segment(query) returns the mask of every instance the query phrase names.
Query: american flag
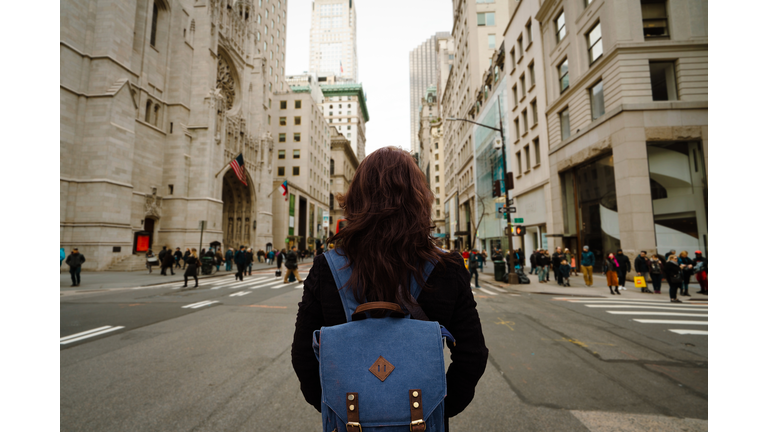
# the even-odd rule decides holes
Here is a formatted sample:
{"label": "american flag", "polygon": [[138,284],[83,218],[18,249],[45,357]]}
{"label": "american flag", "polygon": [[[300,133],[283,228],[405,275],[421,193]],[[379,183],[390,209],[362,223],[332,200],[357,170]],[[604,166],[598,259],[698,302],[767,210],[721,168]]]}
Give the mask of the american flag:
{"label": "american flag", "polygon": [[242,183],[247,186],[247,183],[245,174],[244,161],[242,153],[230,162],[230,166],[237,176]]}

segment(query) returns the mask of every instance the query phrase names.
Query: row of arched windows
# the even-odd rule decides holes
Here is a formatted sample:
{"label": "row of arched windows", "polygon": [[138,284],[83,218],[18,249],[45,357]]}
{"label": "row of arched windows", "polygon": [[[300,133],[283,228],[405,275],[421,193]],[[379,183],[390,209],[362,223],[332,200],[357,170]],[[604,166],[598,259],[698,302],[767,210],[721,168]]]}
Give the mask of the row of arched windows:
{"label": "row of arched windows", "polygon": [[158,127],[160,114],[160,105],[152,100],[153,99],[148,99],[146,103],[145,110],[145,114],[144,121],[154,126]]}

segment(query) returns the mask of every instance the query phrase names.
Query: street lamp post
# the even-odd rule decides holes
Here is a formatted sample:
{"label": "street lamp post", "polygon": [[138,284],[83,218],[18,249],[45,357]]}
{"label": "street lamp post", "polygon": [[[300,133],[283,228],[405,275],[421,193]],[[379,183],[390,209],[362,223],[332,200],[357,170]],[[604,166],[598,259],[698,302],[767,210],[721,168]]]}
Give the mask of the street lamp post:
{"label": "street lamp post", "polygon": [[[511,270],[518,264],[513,252],[511,211],[508,192],[509,186],[506,181],[507,177],[507,167],[506,146],[504,133],[500,99],[500,95],[497,98],[499,109],[499,127],[497,128],[466,119],[452,118],[447,118],[448,121],[464,121],[499,132],[501,136],[502,146],[502,159],[504,175],[503,178],[505,186],[504,196],[507,219],[507,232],[508,242],[510,250]],[[514,272],[510,272],[510,282],[517,284],[517,276]]]}

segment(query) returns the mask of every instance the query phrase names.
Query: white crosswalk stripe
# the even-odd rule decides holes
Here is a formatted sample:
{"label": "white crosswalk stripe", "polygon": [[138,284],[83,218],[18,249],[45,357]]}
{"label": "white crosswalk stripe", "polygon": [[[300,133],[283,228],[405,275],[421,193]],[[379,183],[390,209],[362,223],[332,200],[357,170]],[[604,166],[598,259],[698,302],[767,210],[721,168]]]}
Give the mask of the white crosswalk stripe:
{"label": "white crosswalk stripe", "polygon": [[492,295],[498,295],[498,293],[493,292],[484,288],[477,288],[481,291],[482,291],[487,294]]}
{"label": "white crosswalk stripe", "polygon": [[270,288],[272,289],[279,289],[284,288],[291,287],[297,283],[301,283],[303,286],[303,281],[301,282],[290,282],[286,284],[274,286]]}
{"label": "white crosswalk stripe", "polygon": [[60,345],[63,345],[86,339],[122,329],[125,327],[123,326],[104,326],[98,328],[75,334],[60,338]]}
{"label": "white crosswalk stripe", "polygon": [[214,304],[215,303],[220,303],[217,301],[213,301],[209,300],[207,301],[203,301],[183,306],[181,307],[183,308],[187,308],[194,309]]}
{"label": "white crosswalk stripe", "polygon": [[247,295],[252,293],[252,291],[242,291],[230,295],[229,297],[242,296]]}
{"label": "white crosswalk stripe", "polygon": [[[590,299],[586,298],[565,298],[561,297],[552,300],[562,301],[596,309],[607,309],[606,313],[616,316],[626,316],[636,323],[654,325],[663,325],[671,327],[665,330],[680,335],[708,335],[708,330],[679,329],[678,326],[708,326],[708,303],[700,301],[694,303],[672,303],[666,300],[623,298],[625,299],[605,298]],[[666,319],[641,318],[637,316],[662,316]]]}
{"label": "white crosswalk stripe", "polygon": [[276,280],[278,281],[273,281],[259,284],[250,287],[248,288],[252,290],[254,289],[258,289],[272,286],[278,284],[282,284],[282,280]]}

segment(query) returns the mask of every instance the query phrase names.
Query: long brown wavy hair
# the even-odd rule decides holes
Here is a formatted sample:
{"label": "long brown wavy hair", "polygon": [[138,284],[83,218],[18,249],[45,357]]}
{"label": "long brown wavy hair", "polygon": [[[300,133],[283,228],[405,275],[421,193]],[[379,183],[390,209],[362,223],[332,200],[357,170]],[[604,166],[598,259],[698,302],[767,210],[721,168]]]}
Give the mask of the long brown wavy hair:
{"label": "long brown wavy hair", "polygon": [[357,302],[370,301],[383,301],[413,304],[409,294],[410,278],[412,274],[421,288],[428,288],[422,274],[425,263],[432,260],[437,265],[449,262],[459,263],[457,257],[438,248],[436,240],[431,234],[433,227],[431,216],[434,196],[427,184],[426,178],[408,152],[394,147],[385,147],[370,154],[361,162],[353,178],[346,195],[337,194],[337,200],[344,213],[348,224],[328,240],[335,243],[341,254],[346,256],[352,267],[352,276],[344,288],[353,289]]}

